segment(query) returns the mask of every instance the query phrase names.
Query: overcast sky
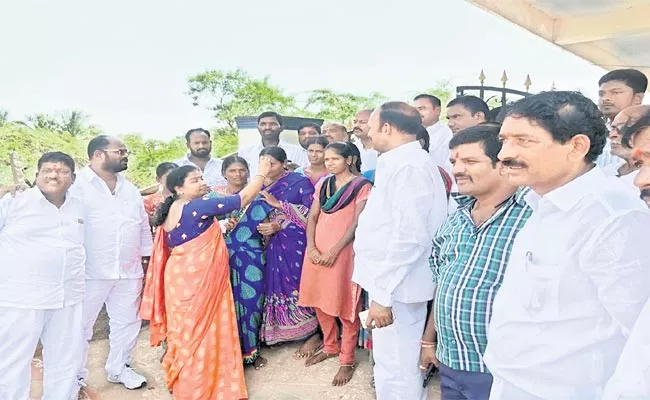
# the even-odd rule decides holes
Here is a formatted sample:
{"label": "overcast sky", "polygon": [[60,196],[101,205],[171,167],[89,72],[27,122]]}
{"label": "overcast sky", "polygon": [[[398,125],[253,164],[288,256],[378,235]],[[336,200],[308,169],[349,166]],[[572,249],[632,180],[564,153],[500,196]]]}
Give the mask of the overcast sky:
{"label": "overcast sky", "polygon": [[336,0],[309,3],[297,0],[280,0],[273,2],[258,0],[237,1],[191,0],[186,1],[116,0],[105,2],[74,0],[0,0],[2,51],[0,62],[0,108],[8,109],[15,120],[36,112],[53,113],[70,109],[81,109],[91,116],[91,121],[112,134],[139,132],[149,137],[167,138],[181,134],[191,127],[215,125],[208,111],[193,107],[185,93],[187,76],[208,69],[233,69],[240,66],[255,76],[269,75],[272,83],[297,96],[316,88],[328,88],[364,95],[376,90],[395,99],[407,99],[419,90],[434,86],[438,80],[449,79],[455,84],[476,84],[481,67],[485,70],[488,84],[498,86],[503,69],[507,70],[511,88],[522,89],[527,72],[533,81],[531,91],[548,90],[554,80],[558,89],[578,89],[593,98],[597,92],[597,82],[602,70],[502,19],[460,0]]}

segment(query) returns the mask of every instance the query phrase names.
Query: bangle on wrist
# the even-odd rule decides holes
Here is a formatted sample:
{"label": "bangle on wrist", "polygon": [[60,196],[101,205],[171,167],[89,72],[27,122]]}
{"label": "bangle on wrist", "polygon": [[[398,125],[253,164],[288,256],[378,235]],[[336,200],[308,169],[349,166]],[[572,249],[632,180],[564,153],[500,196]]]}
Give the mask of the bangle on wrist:
{"label": "bangle on wrist", "polygon": [[437,342],[431,342],[422,340],[419,342],[423,345],[437,345]]}
{"label": "bangle on wrist", "polygon": [[256,177],[262,177],[264,180],[268,178],[266,176],[261,174],[257,174]]}

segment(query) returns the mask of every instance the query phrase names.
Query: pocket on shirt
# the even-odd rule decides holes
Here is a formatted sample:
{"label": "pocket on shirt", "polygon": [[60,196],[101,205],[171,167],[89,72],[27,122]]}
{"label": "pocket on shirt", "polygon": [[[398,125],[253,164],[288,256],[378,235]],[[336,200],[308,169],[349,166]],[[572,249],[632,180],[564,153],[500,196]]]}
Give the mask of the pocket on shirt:
{"label": "pocket on shirt", "polygon": [[526,269],[523,281],[520,285],[520,293],[523,303],[524,308],[531,314],[541,314],[541,313],[554,315],[559,312],[559,290],[562,271],[558,264],[540,264],[530,261],[526,261]]}

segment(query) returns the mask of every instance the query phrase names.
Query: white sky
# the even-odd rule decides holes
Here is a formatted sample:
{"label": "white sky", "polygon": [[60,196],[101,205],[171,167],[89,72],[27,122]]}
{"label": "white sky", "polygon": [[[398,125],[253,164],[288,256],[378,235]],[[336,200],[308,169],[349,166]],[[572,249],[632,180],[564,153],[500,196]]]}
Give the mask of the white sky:
{"label": "white sky", "polygon": [[208,69],[233,69],[240,66],[255,76],[270,75],[271,82],[298,96],[312,89],[327,88],[364,95],[376,90],[395,99],[408,100],[415,92],[434,86],[437,80],[450,79],[454,85],[478,84],[477,77],[482,67],[487,75],[486,85],[500,86],[501,72],[506,69],[510,80],[509,87],[522,90],[526,74],[530,73],[533,84],[531,91],[548,90],[554,80],[558,89],[578,89],[594,99],[602,70],[502,19],[460,0],[331,0],[324,2],[248,0],[244,1],[204,0],[114,0],[110,1],[64,0],[0,0],[2,55],[0,59],[0,108],[8,109],[13,120],[37,112],[53,113],[78,108],[90,115],[90,121],[112,134],[139,132],[149,137],[169,138],[197,126],[215,126],[209,112],[192,106],[189,97],[185,95],[187,76]]}

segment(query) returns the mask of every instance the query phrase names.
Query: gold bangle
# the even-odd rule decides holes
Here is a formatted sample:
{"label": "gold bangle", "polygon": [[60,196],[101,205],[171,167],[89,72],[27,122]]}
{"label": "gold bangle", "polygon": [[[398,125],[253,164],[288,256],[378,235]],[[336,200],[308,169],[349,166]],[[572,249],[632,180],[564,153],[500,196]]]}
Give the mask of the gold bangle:
{"label": "gold bangle", "polygon": [[423,344],[422,343],[421,348],[434,348],[437,346],[433,344],[429,345]]}
{"label": "gold bangle", "polygon": [[263,175],[259,174],[257,174],[256,177],[262,177],[264,180],[268,178],[267,177]]}

